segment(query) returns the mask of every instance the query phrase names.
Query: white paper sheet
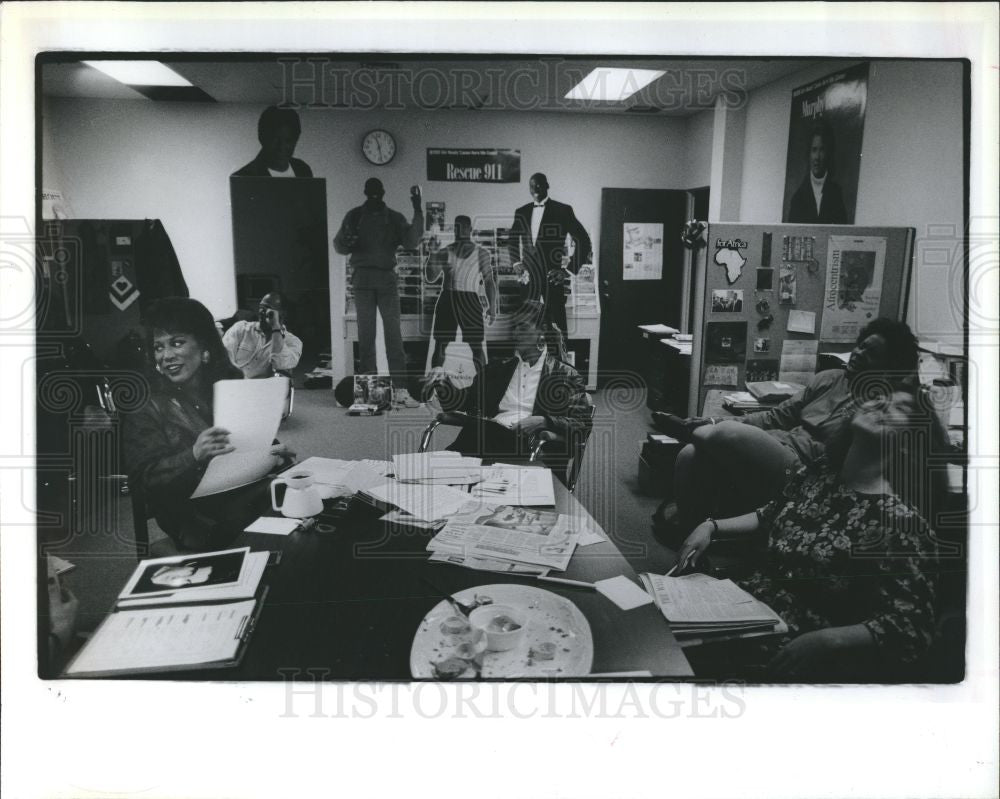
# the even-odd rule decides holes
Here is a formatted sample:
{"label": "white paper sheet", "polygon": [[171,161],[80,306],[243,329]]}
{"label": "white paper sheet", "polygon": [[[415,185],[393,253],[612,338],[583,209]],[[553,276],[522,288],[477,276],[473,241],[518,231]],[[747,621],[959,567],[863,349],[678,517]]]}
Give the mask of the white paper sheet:
{"label": "white paper sheet", "polygon": [[794,332],[810,334],[815,334],[816,315],[814,311],[790,310],[786,328],[788,332]]}
{"label": "white paper sheet", "polygon": [[596,589],[623,610],[629,610],[652,603],[653,599],[642,589],[623,575],[598,581],[594,584]]}
{"label": "white paper sheet", "polygon": [[433,521],[456,514],[470,499],[468,494],[445,485],[403,484],[393,480],[365,489],[365,493],[384,503],[393,505],[419,519]]}
{"label": "white paper sheet", "polygon": [[245,528],[245,532],[278,535],[288,535],[295,531],[301,525],[301,520],[275,517],[261,517]]}
{"label": "white paper sheet", "polygon": [[214,425],[230,431],[229,441],[236,451],[212,459],[191,498],[196,498],[226,491],[254,482],[265,476],[277,463],[270,450],[280,423],[288,391],[288,378],[276,377],[267,379],[218,381],[214,386]]}
{"label": "white paper sheet", "polygon": [[506,504],[524,506],[555,506],[555,500],[551,469],[536,467],[495,466],[482,469],[480,475],[481,479],[470,491],[470,496],[481,499],[487,505]]}
{"label": "white paper sheet", "polygon": [[805,385],[811,380],[815,373],[819,341],[813,340],[800,341],[793,340],[787,340],[783,342],[779,368],[779,381]]}
{"label": "white paper sheet", "polygon": [[402,482],[432,482],[444,484],[471,484],[477,481],[482,460],[476,457],[463,457],[458,452],[444,451],[435,452],[399,454],[393,456],[393,463],[396,479]]}

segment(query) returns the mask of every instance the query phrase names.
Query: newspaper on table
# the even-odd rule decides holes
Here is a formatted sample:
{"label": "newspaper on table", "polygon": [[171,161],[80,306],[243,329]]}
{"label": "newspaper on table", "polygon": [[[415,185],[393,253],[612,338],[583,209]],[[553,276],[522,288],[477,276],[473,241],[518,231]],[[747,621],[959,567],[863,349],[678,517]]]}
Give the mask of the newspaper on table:
{"label": "newspaper on table", "polygon": [[575,529],[570,517],[556,512],[511,505],[499,505],[453,516],[428,544],[428,550],[435,553],[456,554],[469,558],[482,558],[542,566],[562,571],[567,567],[579,540],[579,532]]}
{"label": "newspaper on table", "polygon": [[432,562],[444,563],[461,566],[480,571],[528,576],[542,576],[547,574],[549,570],[547,567],[534,566],[505,560],[472,556],[468,557],[458,554],[451,554],[443,552],[433,552],[428,560]]}

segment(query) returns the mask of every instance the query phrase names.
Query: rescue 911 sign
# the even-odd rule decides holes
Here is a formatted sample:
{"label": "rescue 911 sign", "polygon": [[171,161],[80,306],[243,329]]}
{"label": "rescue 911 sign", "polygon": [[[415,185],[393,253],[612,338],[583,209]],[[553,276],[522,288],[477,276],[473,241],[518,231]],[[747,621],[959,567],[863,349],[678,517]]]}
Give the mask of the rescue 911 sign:
{"label": "rescue 911 sign", "polygon": [[494,183],[516,183],[520,181],[520,150],[506,149],[471,149],[427,148],[427,179],[434,181]]}

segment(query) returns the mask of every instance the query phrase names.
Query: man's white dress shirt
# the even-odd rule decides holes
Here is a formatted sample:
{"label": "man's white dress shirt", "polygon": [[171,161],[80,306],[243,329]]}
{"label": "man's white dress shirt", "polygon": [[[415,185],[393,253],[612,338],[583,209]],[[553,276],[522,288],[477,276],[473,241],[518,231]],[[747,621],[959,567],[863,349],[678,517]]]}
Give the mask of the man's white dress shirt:
{"label": "man's white dress shirt", "polygon": [[292,370],[298,363],[302,353],[302,343],[300,339],[285,329],[283,347],[279,353],[274,353],[271,337],[263,335],[258,322],[238,321],[228,329],[223,337],[223,342],[233,364],[243,372],[245,377],[252,378],[270,376],[274,370]]}
{"label": "man's white dress shirt", "polygon": [[499,412],[492,420],[508,428],[512,428],[520,421],[532,415],[538,388],[548,350],[544,349],[533,367],[517,355],[518,364],[502,399],[499,404]]}
{"label": "man's white dress shirt", "polygon": [[544,212],[544,207],[548,198],[547,199],[533,205],[531,219],[531,227],[532,243],[537,244],[542,219]]}

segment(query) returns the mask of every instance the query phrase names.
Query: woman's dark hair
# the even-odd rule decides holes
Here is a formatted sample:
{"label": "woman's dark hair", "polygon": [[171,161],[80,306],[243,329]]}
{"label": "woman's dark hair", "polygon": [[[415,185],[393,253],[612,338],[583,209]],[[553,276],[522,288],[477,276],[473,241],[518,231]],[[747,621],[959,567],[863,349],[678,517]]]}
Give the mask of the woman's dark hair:
{"label": "woman's dark hair", "polygon": [[861,330],[856,343],[861,344],[868,336],[879,335],[885,340],[887,347],[887,359],[890,376],[905,379],[912,378],[918,363],[918,341],[906,323],[879,316]]}
{"label": "woman's dark hair", "polygon": [[157,300],[148,309],[143,320],[146,332],[146,345],[149,358],[154,359],[153,339],[157,330],[168,333],[183,333],[193,336],[201,350],[208,351],[209,359],[203,368],[208,372],[207,386],[221,379],[241,379],[242,374],[231,362],[211,314],[206,307],[197,300],[179,297],[169,297]]}
{"label": "woman's dark hair", "polygon": [[297,112],[291,109],[284,109],[269,105],[262,113],[258,122],[258,140],[263,145],[281,126],[288,126],[294,133],[296,137],[301,136],[301,124]]}

